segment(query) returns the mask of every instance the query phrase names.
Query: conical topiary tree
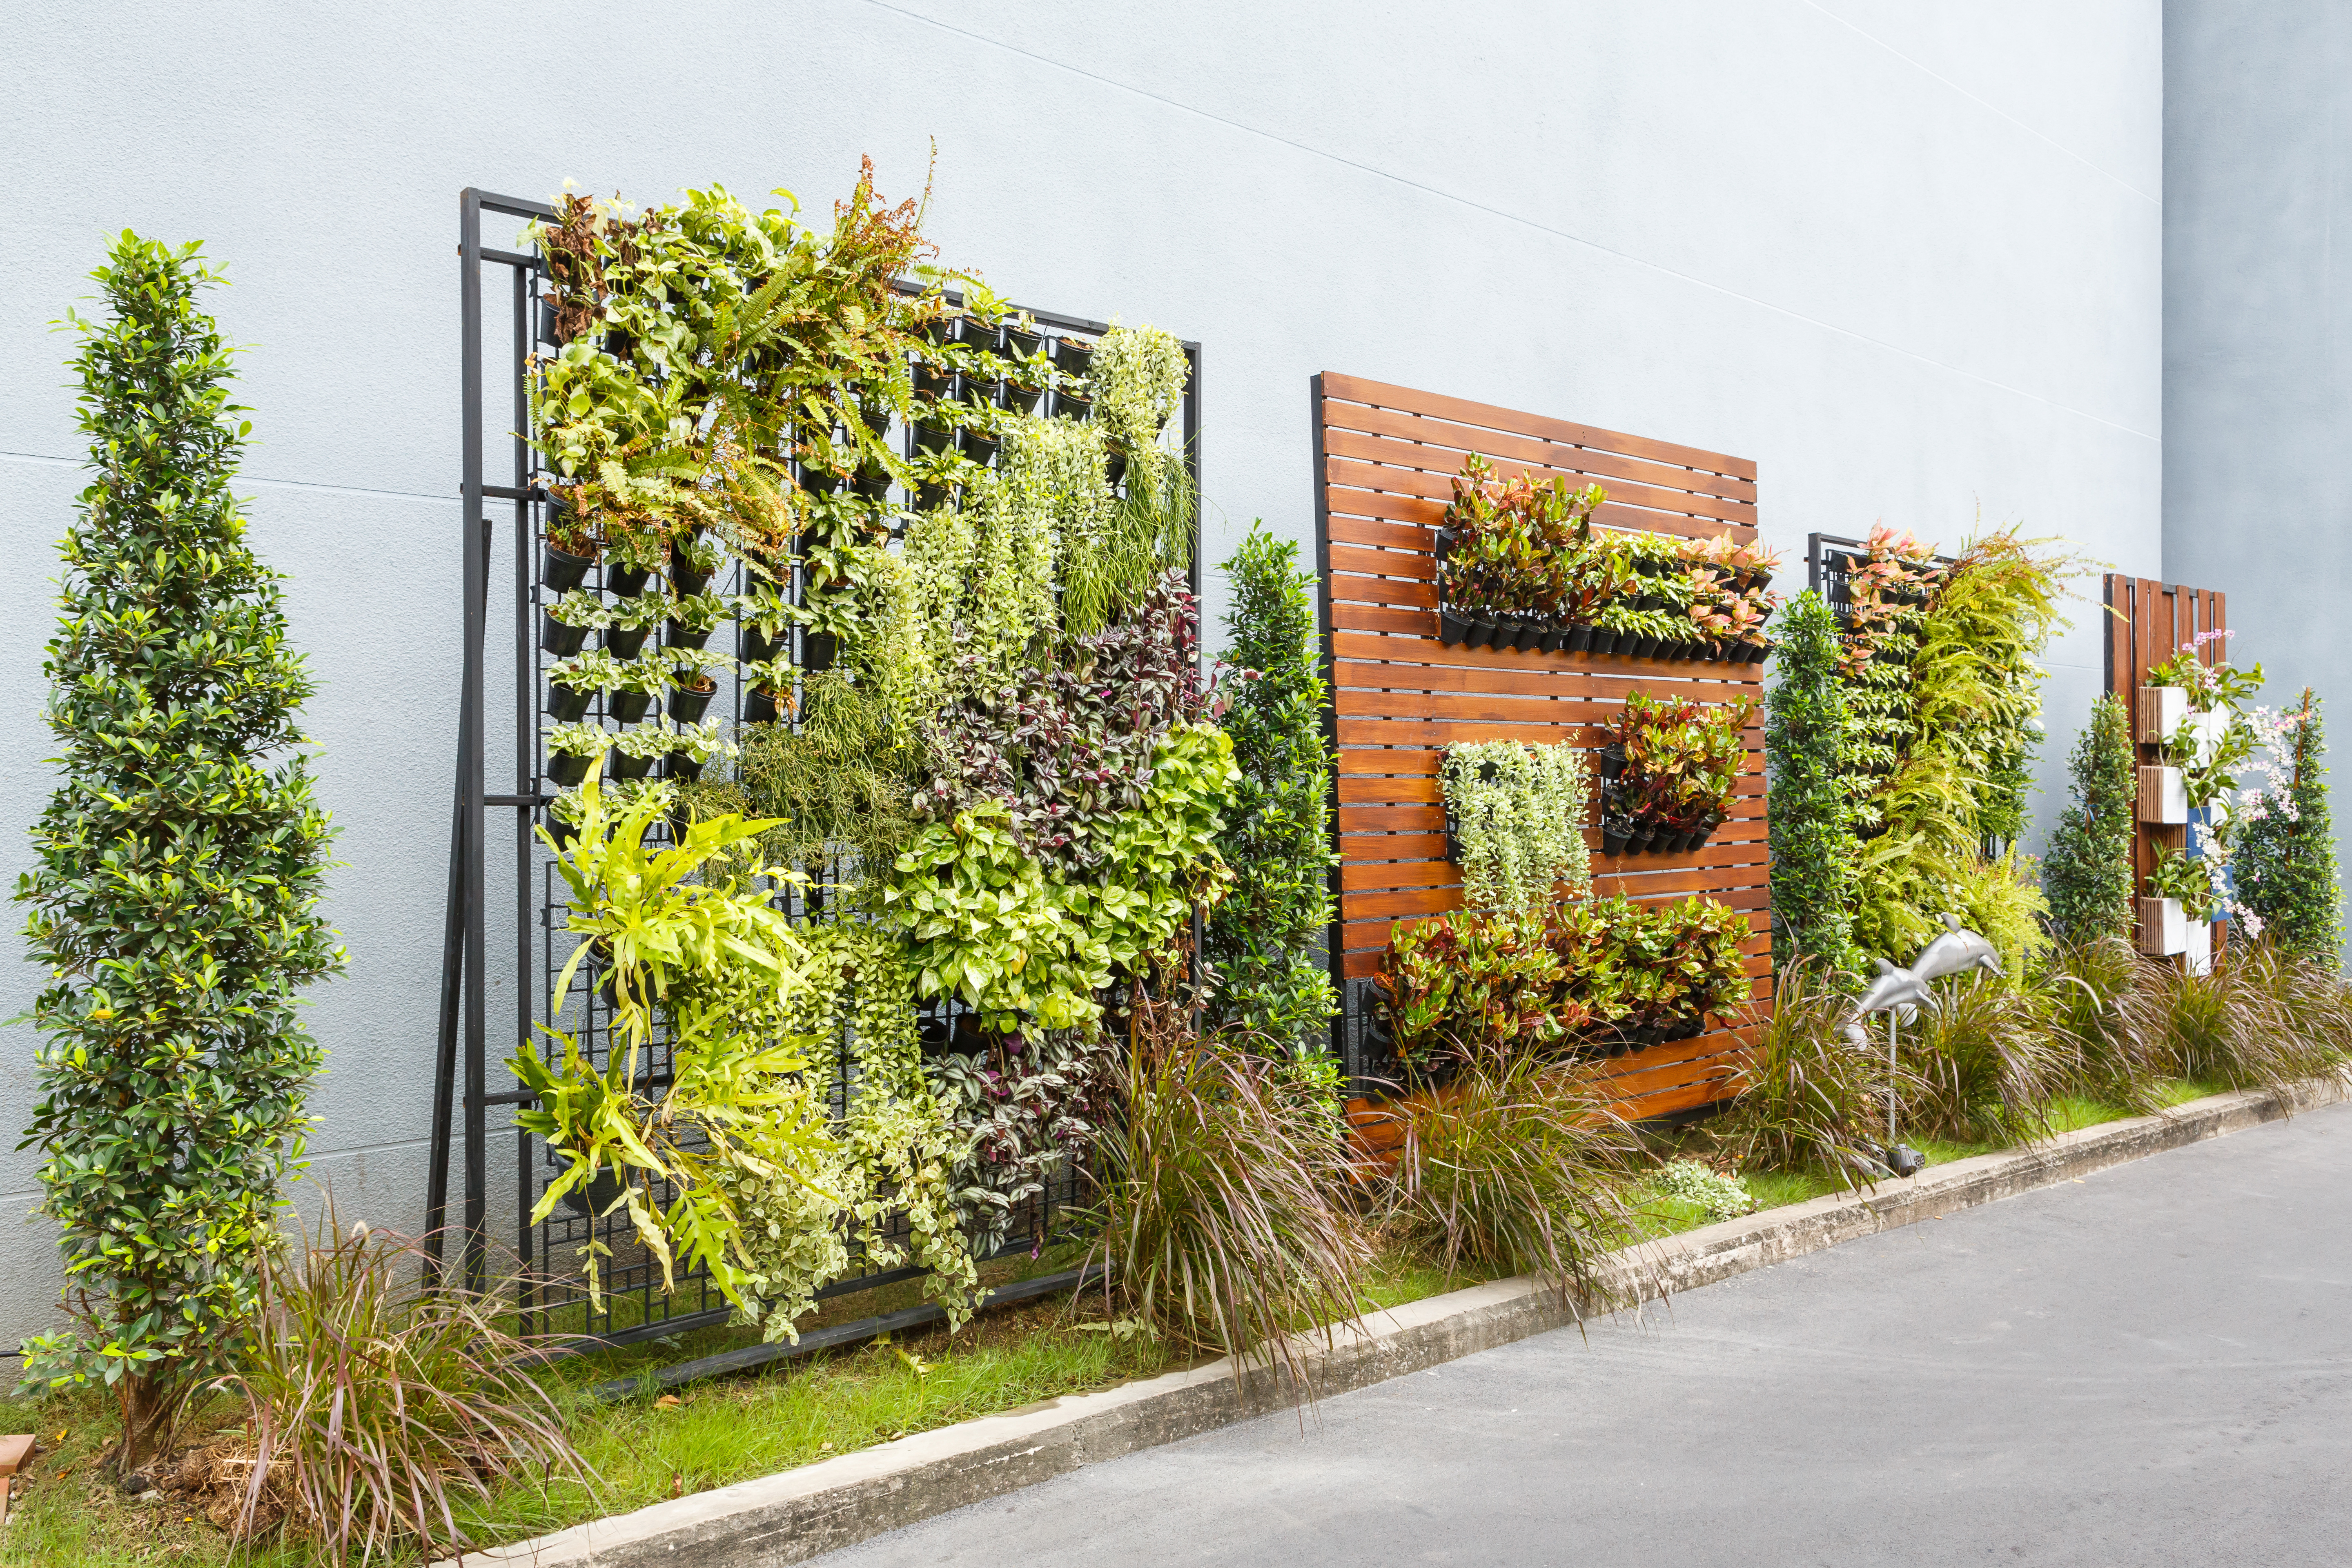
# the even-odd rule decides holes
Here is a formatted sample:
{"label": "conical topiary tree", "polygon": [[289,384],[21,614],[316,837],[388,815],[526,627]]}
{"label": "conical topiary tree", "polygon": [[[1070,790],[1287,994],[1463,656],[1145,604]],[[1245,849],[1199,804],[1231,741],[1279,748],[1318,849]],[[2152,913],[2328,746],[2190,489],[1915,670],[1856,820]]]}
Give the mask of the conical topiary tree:
{"label": "conical topiary tree", "polygon": [[213,281],[194,244],[175,248],[124,232],[98,273],[111,320],[68,319],[79,333],[80,411],[94,474],[65,542],[60,620],[46,665],[63,777],[33,834],[37,865],[19,884],[32,956],[52,973],[29,1016],[44,1035],[29,1142],[42,1147],[43,1211],[58,1224],[74,1329],[26,1342],[26,1384],[112,1385],[120,1398],[126,1468],[140,1462],[181,1396],[218,1363],[252,1297],[256,1250],[272,1243],[280,1183],[301,1161],[304,1090],[321,1053],[295,1019],[296,991],[340,967],[343,956],[317,916],[331,827],[311,797],[296,716],[312,686],[287,637],[278,577],[250,550],[230,483],[247,426],[229,399],[230,352],[194,295]]}
{"label": "conical topiary tree", "polygon": [[1767,697],[1766,754],[1768,776],[1772,929],[1775,962],[1782,965],[1806,955],[1842,970],[1858,969],[1862,960],[1851,935],[1856,892],[1858,846],[1853,814],[1853,805],[1840,763],[1849,717],[1837,667],[1840,649],[1835,617],[1818,594],[1809,591],[1791,601],[1780,616],[1776,682]]}
{"label": "conical topiary tree", "polygon": [[2056,936],[2076,944],[2105,935],[2129,936],[2133,924],[2134,878],[2132,858],[2137,788],[2136,751],[2125,700],[2112,692],[2097,699],[2071,758],[2071,798],[2056,826],[2042,865],[2042,884]]}
{"label": "conical topiary tree", "polygon": [[2232,867],[2239,899],[2263,921],[2264,934],[2283,950],[2332,965],[2338,963],[2343,938],[2342,902],[2323,760],[2326,751],[2319,702],[2306,687],[2300,709],[2293,713],[2282,742],[2290,775],[2281,783],[2293,809],[2292,816],[2275,805],[2246,825]]}

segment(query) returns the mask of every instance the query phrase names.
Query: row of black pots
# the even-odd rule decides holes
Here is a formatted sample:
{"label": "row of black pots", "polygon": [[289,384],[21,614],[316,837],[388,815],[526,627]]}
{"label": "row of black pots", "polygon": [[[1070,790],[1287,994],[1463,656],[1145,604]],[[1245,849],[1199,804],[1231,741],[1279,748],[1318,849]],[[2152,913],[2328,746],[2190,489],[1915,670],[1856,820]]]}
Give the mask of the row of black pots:
{"label": "row of black pots", "polygon": [[1769,654],[1769,645],[1744,642],[1726,643],[1622,633],[1591,626],[1561,626],[1524,620],[1471,616],[1447,608],[1441,611],[1440,640],[1445,647],[1490,647],[1502,651],[1579,652],[1598,655],[1738,663],[1761,663]]}
{"label": "row of black pots", "polygon": [[[542,613],[541,647],[548,655],[562,658],[580,653],[586,642],[587,628],[567,625],[547,612]],[[636,658],[650,634],[648,628],[608,628],[604,635],[604,648],[618,659]],[[693,628],[673,619],[666,623],[665,647],[698,649],[705,647],[711,634],[709,628]]]}
{"label": "row of black pots", "polygon": [[[699,688],[677,687],[668,692],[666,707],[670,718],[681,723],[699,722],[715,694],[717,685],[706,678]],[[547,706],[550,716],[558,723],[572,723],[584,718],[594,693],[551,681]],[[607,713],[620,723],[634,723],[643,720],[652,702],[647,693],[615,691],[607,697]]]}
{"label": "row of black pots", "polygon": [[[580,586],[595,558],[572,554],[550,542],[542,552],[541,581],[549,591],[559,594]],[[651,575],[650,569],[606,567],[602,588],[620,597],[630,597],[643,591]],[[708,586],[712,574],[681,561],[673,561],[666,574],[672,591],[682,596],[699,594]]]}
{"label": "row of black pots", "polygon": [[[548,778],[561,788],[577,785],[586,778],[592,758],[565,752],[551,754],[548,764]],[[656,758],[631,756],[614,749],[606,753],[606,774],[615,780],[645,778],[650,774]],[[664,773],[670,779],[687,783],[699,777],[705,764],[683,751],[666,753]]]}
{"label": "row of black pots", "polygon": [[1603,851],[1606,855],[1687,853],[1703,847],[1721,825],[1721,818],[1710,816],[1686,830],[1646,818],[1633,818],[1603,811],[1600,823]]}

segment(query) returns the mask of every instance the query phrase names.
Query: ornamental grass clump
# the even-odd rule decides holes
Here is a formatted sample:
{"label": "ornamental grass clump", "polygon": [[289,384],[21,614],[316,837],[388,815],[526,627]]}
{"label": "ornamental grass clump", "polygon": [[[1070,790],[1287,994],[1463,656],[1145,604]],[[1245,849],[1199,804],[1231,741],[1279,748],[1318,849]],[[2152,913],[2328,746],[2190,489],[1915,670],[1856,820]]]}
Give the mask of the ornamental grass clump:
{"label": "ornamental grass clump", "polygon": [[1613,1108],[1604,1082],[1592,1073],[1491,1047],[1474,1052],[1446,1087],[1402,1100],[1388,1109],[1402,1136],[1396,1166],[1377,1209],[1386,1232],[1447,1270],[1534,1274],[1571,1310],[1604,1310],[1622,1300],[1622,1285],[1604,1275],[1603,1259],[1633,1233],[1639,1214],[1627,1191],[1642,1146]]}
{"label": "ornamental grass clump", "polygon": [[47,976],[27,1016],[44,1036],[27,1141],[41,1147],[42,1213],[58,1225],[74,1329],[28,1340],[23,1374],[30,1386],[108,1385],[119,1397],[126,1471],[142,1464],[191,1389],[221,1367],[236,1326],[254,1307],[258,1257],[273,1235],[282,1184],[302,1167],[305,1089],[321,1053],[296,1019],[297,993],[342,967],[343,954],[318,916],[331,830],[311,795],[298,714],[313,684],[289,640],[278,578],[250,548],[230,482],[247,431],[229,396],[230,350],[194,299],[212,281],[194,244],[173,248],[125,231],[97,274],[111,319],[68,318],[81,336],[79,424],[91,439],[92,477],[63,546],[62,615],[46,664],[62,779],[33,831],[35,867],[19,882],[31,957]]}
{"label": "ornamental grass clump", "polygon": [[241,1540],[277,1531],[316,1544],[333,1563],[410,1555],[434,1562],[439,1550],[468,1547],[452,1496],[489,1500],[494,1481],[561,1472],[585,1484],[595,1480],[565,1436],[562,1412],[526,1369],[553,1342],[519,1339],[501,1328],[506,1310],[499,1295],[419,1285],[429,1258],[406,1238],[357,1226],[343,1233],[329,1212],[307,1247],[265,1255],[238,1367],[221,1383],[247,1402],[243,1438],[196,1452],[184,1462],[182,1480],[210,1499],[209,1516]]}
{"label": "ornamental grass clump", "polygon": [[1936,1005],[1900,1027],[1898,1055],[1916,1079],[1902,1091],[1902,1131],[1956,1141],[2024,1146],[2049,1135],[2051,1103],[2070,1087],[2070,1056],[2052,1035],[2048,1010],[2040,994],[2014,987],[2005,977],[1972,971],[1936,984]]}
{"label": "ornamental grass clump", "polygon": [[2093,1100],[2123,1106],[2145,1115],[2163,1107],[2164,1062],[2139,994],[2147,964],[2123,935],[2105,934],[2053,950],[2035,982],[2047,1005],[2053,1037],[2072,1056],[2070,1076],[2076,1091]]}
{"label": "ornamental grass clump", "polygon": [[[1843,1032],[1852,1012],[1845,978],[1811,958],[1800,958],[1780,970],[1775,1003],[1744,1063],[1736,1100],[1715,1124],[1716,1138],[1741,1164],[1780,1169],[1816,1168],[1852,1187],[1885,1173],[1877,1157],[1885,1125],[1890,1070],[1883,1050],[1866,1042],[1857,1045]],[[1896,1079],[1898,1093],[1910,1086],[1907,1079]]]}
{"label": "ornamental grass clump", "polygon": [[1180,1004],[1139,992],[1130,1010],[1127,1044],[1111,1070],[1121,1110],[1098,1144],[1103,1223],[1088,1260],[1102,1267],[1114,1318],[1135,1318],[1177,1343],[1229,1358],[1240,1376],[1252,1363],[1285,1373],[1297,1392],[1312,1389],[1294,1334],[1312,1329],[1328,1344],[1335,1325],[1355,1317],[1371,1251],[1346,1200],[1350,1155],[1340,1125],[1314,1089],[1280,1063],[1226,1040],[1196,1033]]}
{"label": "ornamental grass clump", "polygon": [[2146,963],[2137,1005],[2167,1071],[2175,1077],[2229,1088],[2280,1090],[2338,1066],[2352,1043],[2352,1005],[2342,975],[2332,967],[2283,953],[2267,942],[2233,942],[2202,976],[2166,963]]}

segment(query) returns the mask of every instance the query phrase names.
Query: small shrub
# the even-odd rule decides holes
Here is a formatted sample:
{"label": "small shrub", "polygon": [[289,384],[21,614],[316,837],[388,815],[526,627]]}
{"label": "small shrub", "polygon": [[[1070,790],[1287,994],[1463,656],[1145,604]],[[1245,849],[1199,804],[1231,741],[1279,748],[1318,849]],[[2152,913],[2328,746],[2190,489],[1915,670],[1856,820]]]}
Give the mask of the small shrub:
{"label": "small shrub", "polygon": [[2286,952],[2333,965],[2343,940],[2342,891],[2337,878],[2334,837],[2328,806],[2324,738],[2318,701],[2306,687],[2300,710],[2284,716],[2284,803],[2273,800],[2264,814],[2245,825],[2233,868],[2241,900],[2263,922],[2263,934]]}
{"label": "small shrub", "polygon": [[1101,1142],[1104,1224],[1090,1258],[1105,1266],[1113,1319],[1134,1317],[1183,1345],[1228,1356],[1239,1373],[1251,1358],[1282,1367],[1304,1389],[1291,1333],[1318,1326],[1328,1341],[1332,1325],[1356,1316],[1370,1249],[1355,1219],[1339,1200],[1350,1165],[1340,1127],[1315,1089],[1285,1067],[1223,1039],[1193,1033],[1180,1005],[1146,994],[1133,1005],[1127,1048],[1112,1069],[1122,1109]]}
{"label": "small shrub", "polygon": [[1917,1080],[1906,1088],[1902,1103],[1901,1131],[1957,1141],[2021,1146],[2047,1134],[2051,1102],[2068,1087],[2070,1057],[2050,1034],[2048,1009],[2040,994],[2014,988],[2004,977],[1973,971],[1937,984],[1937,1010],[1923,1010],[1900,1032],[1898,1052]]}
{"label": "small shrub", "polygon": [[1533,1274],[1546,1280],[1565,1306],[1608,1305],[1613,1295],[1598,1272],[1601,1258],[1630,1233],[1634,1215],[1624,1190],[1638,1143],[1595,1076],[1492,1047],[1471,1053],[1447,1087],[1400,1101],[1391,1110],[1403,1138],[1381,1212],[1389,1232],[1450,1271],[1465,1268]]}
{"label": "small shrub", "polygon": [[2059,940],[2080,946],[2106,936],[2129,937],[2133,923],[2132,849],[2136,807],[2137,756],[2129,714],[2122,698],[2111,692],[2097,699],[2071,758],[2072,796],[2056,826],[2042,868],[2042,885]]}
{"label": "small shrub", "polygon": [[318,1542],[333,1563],[395,1556],[413,1548],[425,1559],[468,1545],[451,1508],[452,1492],[488,1500],[495,1479],[558,1468],[584,1482],[593,1479],[564,1435],[562,1413],[523,1367],[539,1344],[516,1338],[498,1326],[504,1310],[497,1296],[417,1287],[426,1256],[405,1238],[357,1226],[343,1234],[330,1213],[309,1247],[263,1262],[257,1306],[239,1370],[222,1381],[247,1400],[246,1443],[197,1455],[190,1479],[213,1495],[215,1521],[247,1538],[278,1528]]}
{"label": "small shrub", "polygon": [[1717,1137],[1744,1164],[1775,1169],[1820,1168],[1853,1187],[1884,1173],[1875,1155],[1885,1120],[1887,1069],[1883,1053],[1867,1046],[1857,1047],[1842,1032],[1852,1014],[1843,977],[1803,957],[1780,970],[1775,1005],[1747,1059],[1737,1099],[1714,1125]]}
{"label": "small shrub", "polygon": [[1759,1206],[1756,1200],[1740,1179],[1724,1175],[1695,1161],[1678,1160],[1668,1163],[1652,1178],[1651,1184],[1663,1197],[1695,1205],[1711,1220],[1719,1221],[1749,1214]]}

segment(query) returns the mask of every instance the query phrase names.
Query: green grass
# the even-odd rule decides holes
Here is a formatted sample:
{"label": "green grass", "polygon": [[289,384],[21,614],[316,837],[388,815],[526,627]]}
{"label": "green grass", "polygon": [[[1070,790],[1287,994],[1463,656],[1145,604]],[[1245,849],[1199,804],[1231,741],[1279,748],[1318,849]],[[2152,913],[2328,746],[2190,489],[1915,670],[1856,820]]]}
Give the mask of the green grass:
{"label": "green grass", "polygon": [[[510,1487],[465,1521],[482,1543],[515,1541],[596,1517],[768,1474],[971,1418],[1156,1374],[1185,1362],[1159,1342],[1102,1331],[1099,1296],[1033,1301],[982,1315],[952,1339],[940,1328],[787,1360],[749,1375],[686,1386],[666,1404],[650,1391],[608,1404],[590,1397],[592,1385],[753,1342],[751,1331],[711,1329],[553,1363],[541,1376],[566,1410],[573,1440],[601,1479],[595,1492],[574,1483]],[[142,1504],[124,1495],[100,1469],[114,1428],[104,1399],[88,1394],[0,1403],[0,1432],[37,1432],[43,1443],[0,1540],[0,1565],[77,1568],[229,1564],[225,1537],[183,1504]],[[1389,1308],[1483,1282],[1483,1274],[1447,1271],[1392,1252],[1381,1257],[1365,1285],[1368,1308]],[[1812,1171],[1753,1171],[1743,1177],[1761,1208],[1783,1206],[1841,1190],[1833,1177]],[[910,1286],[834,1300],[808,1327],[894,1310],[917,1299]],[[1656,1237],[1711,1223],[1696,1205],[1656,1197],[1643,1204],[1640,1237]],[[2054,1131],[2097,1124],[2130,1114],[2117,1107],[2064,1099],[2053,1109]],[[268,1546],[234,1556],[239,1567],[286,1568],[312,1560],[299,1549]],[[1993,1152],[1989,1146],[1929,1142],[1920,1146],[1934,1165]],[[216,1400],[192,1418],[193,1436],[237,1420],[237,1409]],[[1663,1158],[1704,1148],[1703,1127],[1658,1144]],[[2215,1091],[2185,1082],[2167,1089],[2168,1105]],[[1045,1258],[1024,1271],[1049,1271],[1070,1261]]]}

